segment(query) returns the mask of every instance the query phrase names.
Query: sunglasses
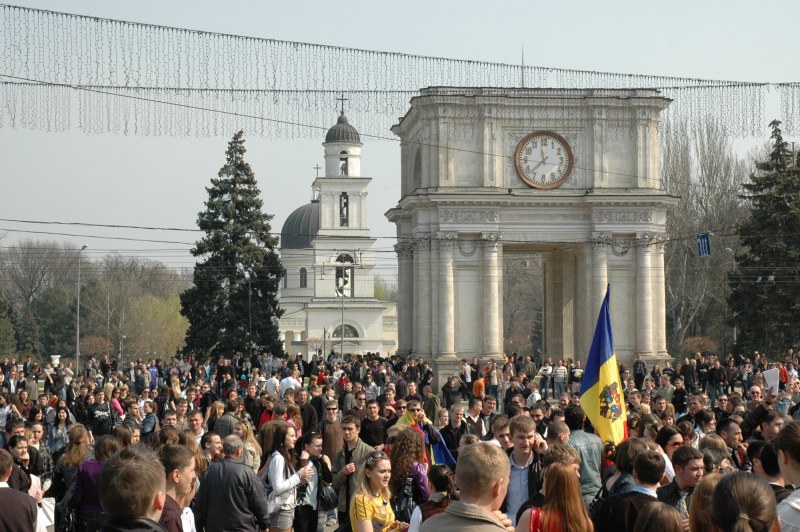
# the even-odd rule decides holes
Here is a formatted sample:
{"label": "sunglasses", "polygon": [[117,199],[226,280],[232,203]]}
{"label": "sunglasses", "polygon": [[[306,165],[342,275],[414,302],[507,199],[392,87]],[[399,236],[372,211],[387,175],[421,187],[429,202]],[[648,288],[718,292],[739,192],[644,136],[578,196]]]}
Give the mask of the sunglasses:
{"label": "sunglasses", "polygon": [[407,408],[406,406],[402,405],[398,405],[397,407],[396,405],[396,410],[406,410]]}
{"label": "sunglasses", "polygon": [[407,410],[410,412],[421,412],[421,409],[419,408],[411,408]]}
{"label": "sunglasses", "polygon": [[369,455],[368,462],[373,463],[379,460],[385,459],[389,458],[387,454],[381,451],[374,451]]}
{"label": "sunglasses", "polygon": [[334,412],[338,410],[337,408],[326,408],[327,412],[328,411]]}

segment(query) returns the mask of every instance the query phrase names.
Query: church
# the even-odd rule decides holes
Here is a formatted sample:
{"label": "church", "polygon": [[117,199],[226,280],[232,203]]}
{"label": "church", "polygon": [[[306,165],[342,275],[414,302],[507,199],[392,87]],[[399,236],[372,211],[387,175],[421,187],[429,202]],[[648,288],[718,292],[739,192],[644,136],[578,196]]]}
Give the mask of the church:
{"label": "church", "polygon": [[324,144],[325,172],[312,182],[313,200],[292,212],[287,218],[281,230],[280,255],[286,272],[279,296],[281,306],[285,311],[278,324],[285,351],[291,354],[301,354],[308,360],[316,351],[356,354],[379,352],[384,356],[393,355],[397,348],[397,320],[396,303],[375,299],[375,239],[370,236],[367,218],[368,188],[372,178],[360,176],[362,144],[358,130],[350,125],[343,108],[336,124],[327,131]]}

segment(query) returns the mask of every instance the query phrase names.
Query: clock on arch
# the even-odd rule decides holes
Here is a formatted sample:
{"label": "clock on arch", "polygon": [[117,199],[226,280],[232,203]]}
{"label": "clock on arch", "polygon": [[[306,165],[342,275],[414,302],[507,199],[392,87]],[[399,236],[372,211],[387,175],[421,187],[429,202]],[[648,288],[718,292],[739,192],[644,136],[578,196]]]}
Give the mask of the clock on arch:
{"label": "clock on arch", "polygon": [[515,149],[514,162],[517,175],[527,186],[538,189],[552,189],[558,187],[570,178],[573,169],[574,161],[572,149],[564,137],[554,132],[548,131],[536,131],[522,138]]}

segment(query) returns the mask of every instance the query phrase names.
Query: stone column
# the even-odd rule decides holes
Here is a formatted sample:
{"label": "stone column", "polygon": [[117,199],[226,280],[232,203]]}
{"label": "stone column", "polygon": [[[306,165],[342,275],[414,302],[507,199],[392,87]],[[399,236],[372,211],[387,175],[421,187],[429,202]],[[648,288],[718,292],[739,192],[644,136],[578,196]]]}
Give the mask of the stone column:
{"label": "stone column", "polygon": [[439,232],[436,236],[438,245],[439,255],[438,329],[438,356],[443,357],[455,357],[455,297],[453,248],[457,240],[457,232]]}
{"label": "stone column", "polygon": [[599,311],[606,293],[608,282],[608,273],[607,269],[608,261],[608,253],[611,243],[611,233],[603,232],[591,232],[592,252],[592,316],[592,329],[593,331]]}
{"label": "stone column", "polygon": [[431,240],[428,235],[421,235],[414,238],[414,250],[413,254],[414,270],[414,314],[415,318],[414,337],[414,355],[431,355],[431,285],[430,250]]}
{"label": "stone column", "polygon": [[636,339],[636,351],[648,357],[653,354],[653,298],[651,277],[652,273],[652,253],[650,245],[653,236],[648,233],[636,233],[634,242],[637,250],[636,293],[637,318]]}
{"label": "stone column", "polygon": [[501,329],[500,298],[499,280],[501,274],[499,257],[500,235],[496,233],[481,233],[483,244],[483,293],[484,297],[483,306],[484,342],[484,356],[488,358],[498,357],[502,351],[501,344],[502,333]]}
{"label": "stone column", "polygon": [[657,356],[662,357],[667,357],[666,316],[664,245],[665,235],[660,238],[656,238],[651,246],[652,250],[652,259],[651,263],[653,300],[653,347]]}
{"label": "stone column", "polygon": [[409,353],[413,347],[413,285],[413,245],[409,242],[400,242],[393,247],[398,255],[398,277],[399,281],[398,302],[398,352],[405,355]]}

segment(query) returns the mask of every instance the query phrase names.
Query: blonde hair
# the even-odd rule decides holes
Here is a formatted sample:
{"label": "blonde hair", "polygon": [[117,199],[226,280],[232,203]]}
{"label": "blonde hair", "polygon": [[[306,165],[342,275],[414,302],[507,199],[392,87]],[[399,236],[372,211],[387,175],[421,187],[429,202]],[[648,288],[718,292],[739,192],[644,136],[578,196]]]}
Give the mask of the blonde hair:
{"label": "blonde hair", "polygon": [[[379,462],[386,461],[391,469],[391,462],[388,455],[379,451],[373,451],[360,469],[358,473],[360,477],[358,485],[358,491],[365,495],[372,497],[373,490],[370,485],[370,481],[366,473],[373,470]],[[386,500],[391,500],[391,493],[388,487],[380,487],[380,495]],[[379,453],[381,454],[378,458],[374,457]]]}
{"label": "blonde hair", "polygon": [[501,448],[487,442],[481,442],[467,446],[460,454],[457,462],[455,476],[462,495],[476,497],[484,493],[487,487],[492,486],[500,479],[507,479],[510,474],[510,463],[508,457]]}

